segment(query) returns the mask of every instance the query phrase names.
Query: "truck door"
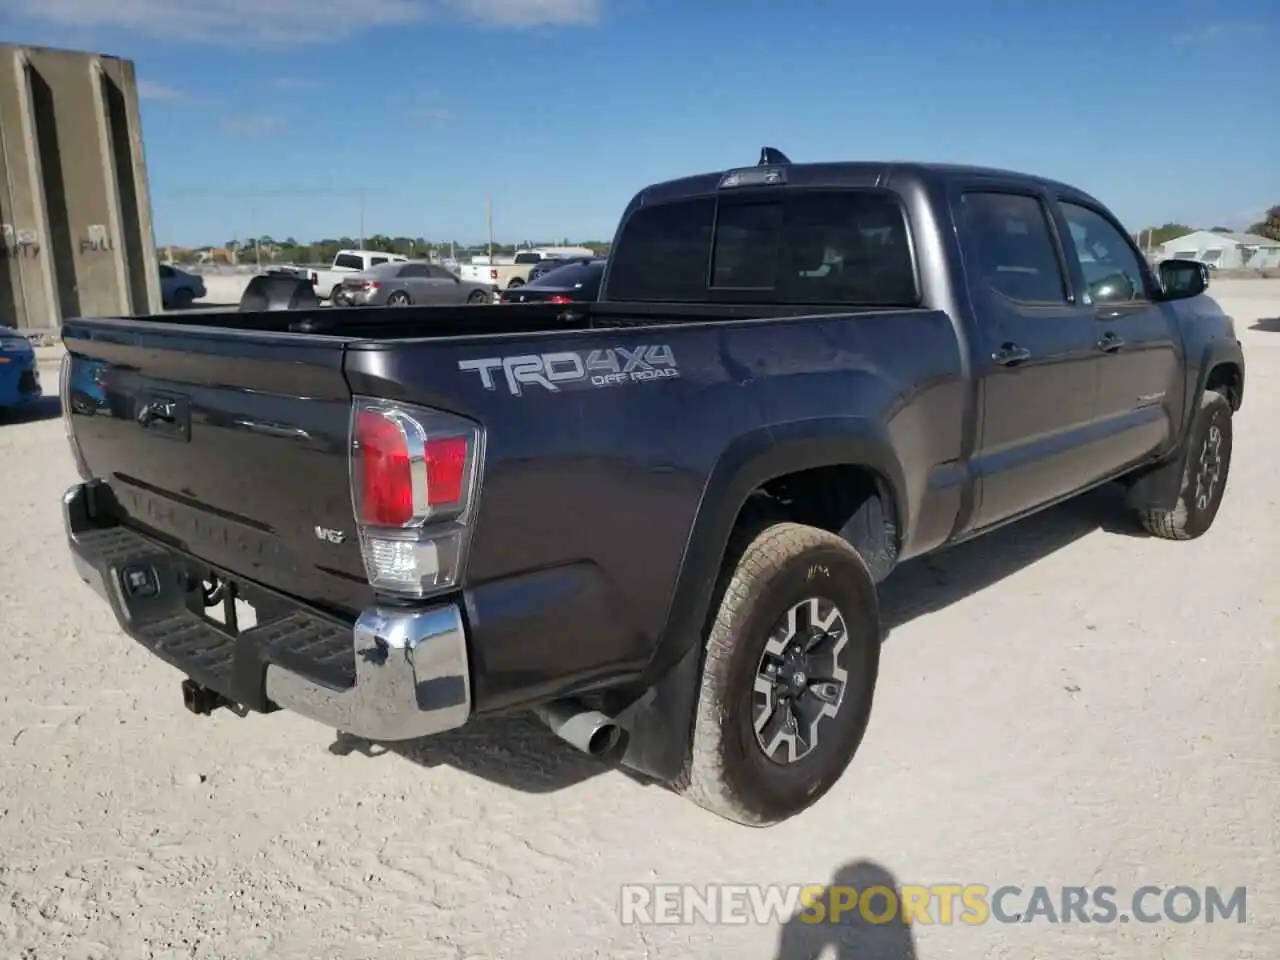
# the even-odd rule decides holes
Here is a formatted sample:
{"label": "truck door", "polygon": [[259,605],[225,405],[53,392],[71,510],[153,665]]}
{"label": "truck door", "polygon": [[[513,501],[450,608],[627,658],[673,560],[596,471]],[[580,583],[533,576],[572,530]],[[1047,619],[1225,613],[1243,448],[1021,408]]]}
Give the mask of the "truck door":
{"label": "truck door", "polygon": [[1080,271],[1074,282],[1093,313],[1096,339],[1101,356],[1095,417],[1099,422],[1099,463],[1110,472],[1141,461],[1167,449],[1177,436],[1176,417],[1180,414],[1183,393],[1180,388],[1181,348],[1174,305],[1154,299],[1154,281],[1132,241],[1106,212],[1075,200],[1059,199],[1060,228],[1071,269]]}
{"label": "truck door", "polygon": [[987,527],[1074,491],[1089,483],[1096,473],[1092,435],[1100,358],[1092,309],[1075,302],[1067,281],[1067,260],[1053,228],[1048,197],[1026,188],[983,185],[964,188],[953,200],[980,345],[974,373],[981,386],[981,422],[975,459],[978,493],[973,528]]}

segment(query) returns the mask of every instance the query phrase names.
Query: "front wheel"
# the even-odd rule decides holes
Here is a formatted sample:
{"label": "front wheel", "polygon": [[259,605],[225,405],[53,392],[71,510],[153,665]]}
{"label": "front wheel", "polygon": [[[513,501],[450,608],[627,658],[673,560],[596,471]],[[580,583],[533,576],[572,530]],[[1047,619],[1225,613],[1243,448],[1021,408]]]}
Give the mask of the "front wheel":
{"label": "front wheel", "polygon": [[750,538],[733,568],[722,575],[723,594],[707,639],[688,772],[675,789],[699,805],[727,819],[749,826],[772,825],[803,811],[827,793],[847,768],[863,738],[869,719],[878,671],[881,631],[874,582],[866,563],[845,540],[826,531],[793,523],[777,523]]}
{"label": "front wheel", "polygon": [[1187,437],[1188,449],[1179,499],[1173,510],[1145,510],[1140,513],[1141,524],[1150,535],[1169,540],[1191,540],[1207,532],[1213,523],[1222,502],[1228,477],[1232,448],[1232,406],[1225,396],[1215,391],[1205,391]]}

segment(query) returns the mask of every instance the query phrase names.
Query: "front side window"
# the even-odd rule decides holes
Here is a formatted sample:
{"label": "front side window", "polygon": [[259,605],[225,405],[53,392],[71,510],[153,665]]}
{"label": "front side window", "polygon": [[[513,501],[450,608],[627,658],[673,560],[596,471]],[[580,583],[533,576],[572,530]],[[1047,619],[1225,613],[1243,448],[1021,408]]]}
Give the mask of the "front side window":
{"label": "front side window", "polygon": [[1139,257],[1125,237],[1109,220],[1090,208],[1062,201],[1060,205],[1071,234],[1073,248],[1080,262],[1089,301],[1097,303],[1128,302],[1147,298],[1144,274]]}

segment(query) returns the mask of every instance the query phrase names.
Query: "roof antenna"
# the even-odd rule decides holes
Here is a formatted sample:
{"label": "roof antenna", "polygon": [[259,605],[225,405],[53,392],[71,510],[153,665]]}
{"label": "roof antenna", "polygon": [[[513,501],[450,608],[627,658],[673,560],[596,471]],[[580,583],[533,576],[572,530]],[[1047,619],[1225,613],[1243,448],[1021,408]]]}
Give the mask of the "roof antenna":
{"label": "roof antenna", "polygon": [[791,163],[790,159],[778,149],[767,146],[761,148],[760,158],[757,164],[761,166],[768,165],[788,164]]}

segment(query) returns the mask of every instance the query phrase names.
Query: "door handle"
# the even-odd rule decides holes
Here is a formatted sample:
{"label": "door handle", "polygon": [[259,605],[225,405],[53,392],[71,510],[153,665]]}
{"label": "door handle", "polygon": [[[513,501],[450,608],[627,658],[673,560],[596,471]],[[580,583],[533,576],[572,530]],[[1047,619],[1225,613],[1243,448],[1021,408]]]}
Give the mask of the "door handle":
{"label": "door handle", "polygon": [[1018,364],[1030,358],[1030,351],[1013,343],[1003,343],[999,349],[992,354],[992,360],[997,364],[1003,366],[1009,366]]}
{"label": "door handle", "polygon": [[1125,342],[1122,338],[1112,333],[1108,332],[1101,337],[1097,342],[1098,348],[1104,352],[1109,353],[1115,353],[1123,347]]}

